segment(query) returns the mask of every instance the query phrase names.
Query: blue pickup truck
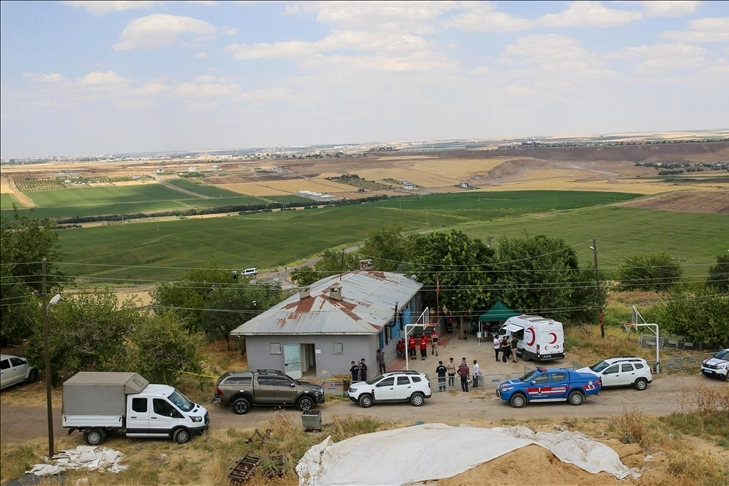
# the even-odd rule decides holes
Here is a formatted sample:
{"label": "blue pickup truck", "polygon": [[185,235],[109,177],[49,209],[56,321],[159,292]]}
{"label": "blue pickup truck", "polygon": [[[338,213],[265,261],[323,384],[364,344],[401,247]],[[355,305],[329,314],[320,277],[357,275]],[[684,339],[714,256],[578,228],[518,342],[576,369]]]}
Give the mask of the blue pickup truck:
{"label": "blue pickup truck", "polygon": [[512,407],[519,408],[523,407],[530,402],[541,402],[566,401],[572,405],[578,406],[582,404],[587,396],[599,394],[602,387],[601,381],[595,374],[577,372],[570,369],[537,367],[536,369],[528,372],[520,379],[508,380],[500,384],[496,391],[500,398],[509,402]]}

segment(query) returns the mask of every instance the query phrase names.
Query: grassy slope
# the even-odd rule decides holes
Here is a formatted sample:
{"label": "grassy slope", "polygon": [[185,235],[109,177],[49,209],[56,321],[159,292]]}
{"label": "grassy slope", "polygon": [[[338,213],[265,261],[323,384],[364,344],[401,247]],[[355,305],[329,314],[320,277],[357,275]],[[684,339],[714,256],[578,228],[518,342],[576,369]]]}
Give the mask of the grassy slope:
{"label": "grassy slope", "polygon": [[22,205],[15,200],[11,194],[6,193],[2,193],[0,196],[0,208],[3,209],[12,210],[12,206],[14,203],[17,207],[22,208]]}

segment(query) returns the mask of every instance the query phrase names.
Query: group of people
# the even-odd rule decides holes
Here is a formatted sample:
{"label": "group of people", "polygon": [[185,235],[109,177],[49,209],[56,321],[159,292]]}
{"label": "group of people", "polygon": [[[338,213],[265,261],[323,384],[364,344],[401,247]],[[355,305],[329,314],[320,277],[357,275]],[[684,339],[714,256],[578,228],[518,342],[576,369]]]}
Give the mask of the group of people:
{"label": "group of people", "polygon": [[[365,358],[362,358],[359,363],[352,361],[350,371],[352,378],[352,382],[362,381],[366,381],[368,368]],[[386,373],[385,353],[378,349],[376,356],[376,361],[378,368],[378,374],[382,374]]]}
{"label": "group of people", "polygon": [[473,376],[473,388],[478,387],[478,379],[480,375],[480,367],[477,360],[473,360],[473,370],[470,369],[465,357],[463,357],[461,362],[457,367],[452,357],[445,366],[441,360],[436,370],[436,374],[438,378],[438,387],[439,391],[444,391],[455,388],[455,379],[456,373],[460,378],[461,388],[463,392],[468,392],[469,381]]}
{"label": "group of people", "polygon": [[406,346],[404,338],[399,341],[396,346],[399,358],[404,359],[406,348],[407,350],[409,359],[417,359],[417,350],[419,347],[420,353],[420,359],[423,360],[427,359],[427,354],[428,344],[430,340],[431,355],[438,356],[438,343],[439,337],[435,330],[433,330],[430,335],[430,339],[429,339],[427,334],[424,334],[418,339],[411,335]]}
{"label": "group of people", "polygon": [[501,351],[502,357],[502,362],[506,363],[509,359],[513,358],[513,362],[517,363],[515,350],[517,349],[518,340],[516,336],[510,338],[506,335],[500,338],[498,334],[494,334],[493,345],[494,346],[495,358],[498,363],[499,359],[499,354]]}

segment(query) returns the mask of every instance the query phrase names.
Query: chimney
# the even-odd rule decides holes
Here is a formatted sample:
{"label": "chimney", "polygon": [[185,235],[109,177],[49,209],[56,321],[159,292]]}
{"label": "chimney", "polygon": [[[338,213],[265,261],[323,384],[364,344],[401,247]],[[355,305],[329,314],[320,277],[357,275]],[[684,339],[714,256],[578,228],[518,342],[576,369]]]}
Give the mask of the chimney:
{"label": "chimney", "polygon": [[300,300],[302,300],[309,297],[310,295],[310,287],[304,287],[299,290]]}
{"label": "chimney", "polygon": [[367,271],[372,270],[372,260],[370,259],[365,259],[363,260],[359,260],[359,266],[360,270],[362,270]]}
{"label": "chimney", "polygon": [[332,299],[340,301],[342,300],[341,287],[334,287],[330,289],[330,292],[329,297]]}

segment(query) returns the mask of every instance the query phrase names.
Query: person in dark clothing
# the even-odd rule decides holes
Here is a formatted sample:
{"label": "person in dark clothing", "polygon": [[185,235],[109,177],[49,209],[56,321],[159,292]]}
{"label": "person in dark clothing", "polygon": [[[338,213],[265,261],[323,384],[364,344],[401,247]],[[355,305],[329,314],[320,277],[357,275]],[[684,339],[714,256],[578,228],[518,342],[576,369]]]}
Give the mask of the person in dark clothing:
{"label": "person in dark clothing", "polygon": [[508,336],[504,336],[501,342],[502,361],[503,363],[507,363],[509,359],[511,353],[510,346],[510,342]]}
{"label": "person in dark clothing", "polygon": [[359,370],[360,380],[363,381],[367,381],[367,372],[368,368],[365,362],[365,358],[362,358],[359,365]]}
{"label": "person in dark clothing", "polygon": [[353,383],[359,381],[359,366],[354,362],[356,361],[352,361],[350,370],[352,377],[352,381]]}
{"label": "person in dark clothing", "polygon": [[446,374],[447,370],[442,361],[439,361],[439,365],[436,369],[436,373],[438,377],[438,388],[439,392],[446,390]]}
{"label": "person in dark clothing", "polygon": [[378,368],[378,373],[381,374],[387,373],[386,372],[385,357],[384,353],[380,350],[378,349],[377,351],[376,360]]}
{"label": "person in dark clothing", "polygon": [[514,364],[515,363],[517,363],[516,355],[516,351],[518,347],[518,338],[514,335],[511,342],[511,346],[510,351],[512,355]]}
{"label": "person in dark clothing", "polygon": [[470,375],[470,370],[467,363],[465,356],[458,368],[458,373],[460,377],[462,390],[464,392],[468,392],[468,379]]}

